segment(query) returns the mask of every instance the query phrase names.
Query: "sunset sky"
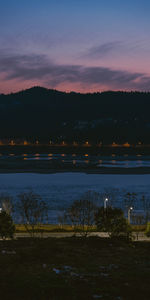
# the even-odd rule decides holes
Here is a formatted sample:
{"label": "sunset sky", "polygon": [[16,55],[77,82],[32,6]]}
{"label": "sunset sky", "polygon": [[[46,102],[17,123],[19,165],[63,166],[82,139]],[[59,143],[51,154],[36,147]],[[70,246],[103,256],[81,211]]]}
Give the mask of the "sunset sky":
{"label": "sunset sky", "polygon": [[67,91],[88,92],[110,90],[139,90],[146,91],[150,90],[150,1],[146,0],[128,0],[124,1],[116,0],[20,0],[0,0],[0,93],[5,93],[12,92],[38,85],[51,88]]}

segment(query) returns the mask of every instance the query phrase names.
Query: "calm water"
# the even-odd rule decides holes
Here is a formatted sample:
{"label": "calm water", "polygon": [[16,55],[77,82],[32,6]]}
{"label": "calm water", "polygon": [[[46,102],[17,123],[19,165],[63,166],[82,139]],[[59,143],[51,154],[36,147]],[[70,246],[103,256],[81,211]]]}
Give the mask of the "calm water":
{"label": "calm water", "polygon": [[[113,201],[113,205],[121,207],[124,209],[123,199],[126,192],[135,192],[138,194],[138,198],[136,200],[133,204],[134,208],[134,211],[142,209],[140,199],[144,193],[150,200],[150,175],[118,175],[96,174],[74,173],[67,173],[45,174],[24,173],[18,174],[0,174],[0,192],[4,194],[8,194],[12,196],[16,200],[18,194],[32,190],[36,193],[40,194],[43,198],[48,204],[49,208],[49,223],[57,223],[57,219],[58,215],[62,213],[75,199],[79,199],[85,192],[89,191],[96,191],[96,192],[109,194],[110,191],[115,193],[115,197]],[[99,200],[99,204],[103,205],[103,201],[102,196]],[[19,222],[19,217],[16,217],[16,221]]]}
{"label": "calm water", "polygon": [[60,161],[64,163],[70,163],[76,165],[85,165],[83,164],[93,165],[93,164],[99,167],[111,167],[116,168],[114,167],[127,168],[146,167],[150,167],[150,156],[140,155],[133,155],[135,156],[128,155],[118,156],[114,154],[110,156],[95,155],[90,155],[85,153],[84,155],[74,154],[76,153],[70,154],[55,154],[51,153],[47,154],[38,154],[40,153],[32,154],[27,154],[25,153],[21,155],[16,155],[13,153],[9,153],[11,154],[3,155],[5,154],[0,154],[0,160],[5,160],[3,159],[12,160],[17,159],[22,160],[26,160],[31,161],[38,160],[43,161],[47,160],[56,161]]}

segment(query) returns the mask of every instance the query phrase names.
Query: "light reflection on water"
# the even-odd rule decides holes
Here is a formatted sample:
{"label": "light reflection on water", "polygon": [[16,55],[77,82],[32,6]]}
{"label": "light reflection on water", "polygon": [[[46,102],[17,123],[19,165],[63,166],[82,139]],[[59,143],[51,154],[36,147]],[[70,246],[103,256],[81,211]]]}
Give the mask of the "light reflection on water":
{"label": "light reflection on water", "polygon": [[82,154],[72,153],[74,154],[58,153],[41,154],[39,153],[29,154],[25,153],[18,155],[13,153],[5,154],[5,155],[1,153],[0,156],[0,160],[4,160],[2,159],[9,160],[13,160],[15,159],[20,160],[31,161],[35,160],[46,161],[44,160],[51,161],[55,161],[55,162],[59,161],[65,163],[63,164],[68,163],[74,165],[93,165],[98,167],[115,168],[127,168],[146,167],[150,167],[150,156],[146,156],[139,154],[135,155],[131,155],[125,154],[121,156],[117,156],[116,154],[113,154],[109,156],[99,155],[101,154],[95,155],[91,155],[86,153]]}

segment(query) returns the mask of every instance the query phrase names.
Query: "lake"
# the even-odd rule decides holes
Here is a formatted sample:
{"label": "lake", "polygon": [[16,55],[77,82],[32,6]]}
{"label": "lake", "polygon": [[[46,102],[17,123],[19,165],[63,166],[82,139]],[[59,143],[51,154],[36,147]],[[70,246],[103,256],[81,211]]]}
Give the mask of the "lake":
{"label": "lake", "polygon": [[[44,200],[48,203],[49,209],[49,223],[57,223],[57,216],[63,212],[75,199],[79,199],[84,193],[90,190],[95,192],[109,194],[113,189],[115,194],[115,200],[113,200],[113,205],[118,206],[124,208],[123,204],[123,200],[125,193],[130,192],[135,192],[139,195],[136,200],[133,204],[135,210],[142,210],[140,199],[144,193],[145,195],[150,198],[150,175],[119,175],[97,174],[75,173],[67,172],[63,173],[44,174],[26,173],[20,173],[0,174],[0,193],[6,194],[6,193],[12,196],[16,199],[18,194],[32,190],[33,192],[37,193],[42,196]],[[103,200],[101,196],[100,203],[103,206]],[[15,222],[19,222],[18,218]]]}

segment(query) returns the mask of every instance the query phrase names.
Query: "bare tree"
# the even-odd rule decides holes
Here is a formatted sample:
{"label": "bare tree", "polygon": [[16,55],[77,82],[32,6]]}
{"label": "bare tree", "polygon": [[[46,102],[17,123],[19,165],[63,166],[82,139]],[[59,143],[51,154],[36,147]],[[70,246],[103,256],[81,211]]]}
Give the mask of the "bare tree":
{"label": "bare tree", "polygon": [[68,208],[66,212],[66,218],[69,224],[71,224],[73,228],[74,232],[75,232],[79,231],[82,236],[86,237],[91,228],[94,224],[94,218],[97,207],[96,203],[98,199],[99,195],[100,194],[90,191],[89,191],[83,195],[79,200],[75,200],[71,206],[71,207]]}
{"label": "bare tree", "polygon": [[141,200],[141,201],[145,215],[145,223],[146,225],[149,220],[150,222],[150,202],[148,198],[144,195],[142,195]]}
{"label": "bare tree", "polygon": [[132,192],[127,192],[124,196],[124,205],[127,210],[128,208],[134,206],[135,202],[136,204],[137,198],[137,194],[133,192],[131,193]]}
{"label": "bare tree", "polygon": [[63,212],[58,214],[57,219],[58,217],[58,223],[60,227],[60,229],[63,229],[63,226],[67,224],[67,215],[65,209]]}
{"label": "bare tree", "polygon": [[31,191],[32,192],[24,193],[19,195],[19,200],[17,206],[19,213],[21,217],[22,222],[24,225],[27,232],[33,237],[34,237],[36,232],[41,233],[41,236],[43,231],[41,227],[46,220],[48,216],[47,214],[48,210],[48,206],[47,205],[38,194],[36,194]]}

